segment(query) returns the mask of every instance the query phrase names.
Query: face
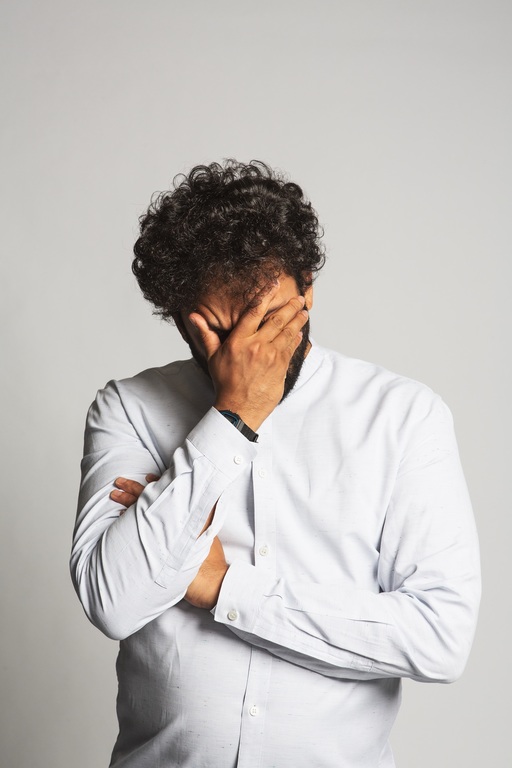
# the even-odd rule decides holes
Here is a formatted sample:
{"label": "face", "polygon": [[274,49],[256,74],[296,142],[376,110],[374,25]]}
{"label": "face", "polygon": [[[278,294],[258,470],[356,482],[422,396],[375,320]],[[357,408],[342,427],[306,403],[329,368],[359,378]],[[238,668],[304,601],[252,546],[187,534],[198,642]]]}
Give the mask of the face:
{"label": "face", "polygon": [[[200,299],[194,310],[203,316],[212,331],[217,334],[221,342],[224,342],[246,308],[245,304],[238,299],[232,297],[227,289],[223,287],[215,291],[211,291]],[[181,313],[175,320],[180,333],[189,346],[193,356],[205,373],[209,376],[207,361],[201,338],[196,327],[190,322],[186,313]],[[287,396],[297,381],[306,355],[309,350],[309,320],[302,329],[303,335],[301,342],[291,359],[285,382],[283,399]],[[288,275],[281,274],[279,278],[279,288],[270,305],[265,317],[266,320],[274,312],[284,306],[292,297],[300,295],[294,278]],[[306,308],[310,309],[312,305],[312,286],[308,286],[304,294],[306,299]]]}

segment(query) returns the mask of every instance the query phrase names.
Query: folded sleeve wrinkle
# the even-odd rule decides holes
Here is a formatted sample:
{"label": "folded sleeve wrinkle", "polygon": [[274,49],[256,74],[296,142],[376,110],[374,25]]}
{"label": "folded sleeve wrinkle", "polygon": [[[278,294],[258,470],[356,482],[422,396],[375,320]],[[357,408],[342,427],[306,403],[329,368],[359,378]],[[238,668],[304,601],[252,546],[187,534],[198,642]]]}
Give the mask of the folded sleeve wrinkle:
{"label": "folded sleeve wrinkle", "polygon": [[[71,569],[75,587],[89,619],[110,637],[121,639],[133,633],[180,600],[209,552],[213,536],[221,529],[226,510],[216,514],[208,531],[199,536],[211,511],[224,490],[248,468],[257,448],[239,433],[213,408],[208,411],[173,454],[166,469],[161,459],[149,450],[133,425],[121,400],[118,385],[110,383],[97,397],[89,412],[86,428],[82,478],[71,560]],[[108,497],[118,476],[125,476],[145,484],[147,473],[162,475],[158,481],[147,486],[135,504],[120,515],[123,507]]]}
{"label": "folded sleeve wrinkle", "polygon": [[426,682],[450,682],[460,676],[467,659],[473,638],[480,595],[478,544],[469,497],[459,459],[450,413],[442,401],[436,398],[433,406],[415,425],[403,454],[382,532],[378,569],[378,590],[357,589],[347,578],[332,585],[286,579],[286,574],[274,576],[246,563],[233,562],[224,581],[213,617],[247,642],[266,649],[278,657],[328,676],[357,679],[404,677]]}

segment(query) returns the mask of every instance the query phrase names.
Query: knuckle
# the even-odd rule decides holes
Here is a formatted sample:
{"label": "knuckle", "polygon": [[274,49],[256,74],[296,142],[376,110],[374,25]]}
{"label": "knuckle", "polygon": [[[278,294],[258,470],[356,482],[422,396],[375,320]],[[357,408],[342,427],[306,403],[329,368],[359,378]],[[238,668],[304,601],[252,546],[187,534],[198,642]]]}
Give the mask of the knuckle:
{"label": "knuckle", "polygon": [[270,316],[269,320],[273,325],[279,329],[283,327],[284,323],[284,319],[277,313]]}
{"label": "knuckle", "polygon": [[242,350],[243,345],[241,340],[237,338],[239,337],[233,336],[234,337],[228,336],[225,342],[224,342],[231,351],[235,354],[239,354]]}

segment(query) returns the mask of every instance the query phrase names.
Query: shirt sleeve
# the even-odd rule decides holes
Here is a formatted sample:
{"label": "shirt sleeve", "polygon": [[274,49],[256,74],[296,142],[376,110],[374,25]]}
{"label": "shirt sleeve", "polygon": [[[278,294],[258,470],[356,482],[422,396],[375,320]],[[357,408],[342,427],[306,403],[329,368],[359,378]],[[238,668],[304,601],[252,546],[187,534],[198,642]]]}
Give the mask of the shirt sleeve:
{"label": "shirt sleeve", "polygon": [[450,682],[460,675],[466,663],[474,633],[480,594],[478,543],[469,497],[461,467],[450,412],[440,399],[416,428],[401,462],[382,533],[377,576],[378,592],[357,589],[352,583],[323,584],[289,581],[284,572],[276,578],[246,563],[233,562],[225,578],[213,617],[247,642],[266,649],[278,657],[328,676],[356,679],[406,677],[425,682]]}
{"label": "shirt sleeve", "polygon": [[257,449],[212,407],[174,453],[167,468],[158,481],[148,485],[133,506],[120,515],[122,507],[108,497],[118,476],[124,476],[145,483],[146,473],[161,474],[152,454],[144,444],[127,415],[116,383],[111,382],[97,397],[88,414],[79,501],[71,557],[71,572],[76,591],[90,620],[109,637],[122,640],[181,600],[209,551],[213,538],[222,526],[224,512],[216,513],[210,527],[200,536],[210,512],[225,489],[243,472],[248,470]]}

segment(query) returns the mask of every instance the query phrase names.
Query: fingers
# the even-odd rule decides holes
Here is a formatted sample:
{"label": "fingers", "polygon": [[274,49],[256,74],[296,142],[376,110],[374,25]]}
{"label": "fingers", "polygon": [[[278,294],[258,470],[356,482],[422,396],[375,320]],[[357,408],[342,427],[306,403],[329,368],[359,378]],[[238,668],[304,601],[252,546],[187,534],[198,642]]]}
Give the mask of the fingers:
{"label": "fingers", "polygon": [[305,300],[303,296],[298,296],[291,299],[286,305],[270,315],[265,321],[258,332],[262,341],[271,342],[275,345],[284,348],[298,345],[302,336],[301,331],[303,327],[307,322],[309,317],[309,313],[304,307]]}
{"label": "fingers", "polygon": [[273,342],[279,337],[280,344],[286,347],[293,345],[298,334],[307,321],[309,316],[307,311],[303,309],[305,304],[305,297],[300,295],[293,297],[282,307],[270,313],[269,308],[279,289],[280,284],[277,280],[269,289],[261,293],[258,299],[258,303],[248,308],[240,318],[233,332],[240,337],[248,337],[258,332],[262,341]]}
{"label": "fingers", "polygon": [[220,339],[216,333],[210,329],[205,319],[198,313],[192,313],[188,318],[190,321],[197,329],[201,338],[206,355],[208,361],[221,345]]}
{"label": "fingers", "polygon": [[280,284],[277,279],[269,289],[265,289],[256,296],[254,300],[253,305],[248,307],[241,316],[236,326],[235,331],[238,336],[243,337],[248,337],[257,332],[267,313],[270,305],[272,301],[279,289]]}
{"label": "fingers", "polygon": [[117,490],[115,490],[110,493],[110,498],[117,503],[118,503],[127,508],[133,505],[136,501],[137,497],[131,494]]}
{"label": "fingers", "polygon": [[[135,503],[142,492],[145,486],[138,482],[127,478],[120,477],[115,480],[116,489],[110,493],[110,498],[114,501],[127,508],[131,506]],[[153,474],[148,474],[145,479],[146,479],[148,483],[153,482],[159,479],[159,477]]]}

